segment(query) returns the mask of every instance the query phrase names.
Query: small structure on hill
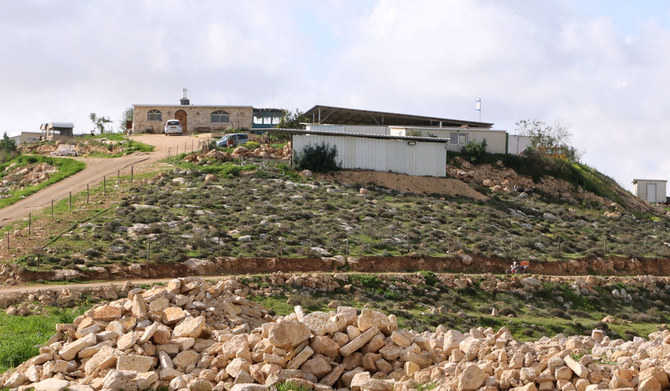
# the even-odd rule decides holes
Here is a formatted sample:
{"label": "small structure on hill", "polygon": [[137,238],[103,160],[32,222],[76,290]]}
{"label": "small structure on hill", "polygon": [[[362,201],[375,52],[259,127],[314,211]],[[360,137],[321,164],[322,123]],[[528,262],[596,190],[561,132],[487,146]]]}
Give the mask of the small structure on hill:
{"label": "small structure on hill", "polygon": [[179,104],[133,104],[133,121],[130,125],[133,133],[163,133],[166,120],[175,119],[180,121],[184,134],[199,132],[223,132],[230,129],[245,130],[263,129],[274,127],[278,124],[281,118],[282,110],[270,108],[255,108],[251,106],[239,105],[192,105],[187,89],[183,89]]}
{"label": "small structure on hill", "polygon": [[44,140],[59,140],[72,138],[73,134],[74,124],[69,122],[49,122],[41,125],[40,128]]}
{"label": "small structure on hill", "polygon": [[445,177],[448,139],[428,137],[415,137],[369,134],[335,132],[304,130],[290,130],[282,129],[274,131],[291,134],[291,141],[294,152],[299,154],[308,146],[314,147],[324,144],[337,149],[336,163],[344,169],[358,169],[400,173],[417,176]]}
{"label": "small structure on hill", "polygon": [[35,142],[40,141],[44,137],[42,133],[40,132],[21,132],[21,134],[16,136],[11,136],[10,139],[14,141],[16,141],[15,142],[17,146],[23,144],[31,142]]}
{"label": "small structure on hill", "polygon": [[667,180],[636,179],[633,180],[634,192],[635,195],[643,200],[653,203],[661,203],[666,202],[666,196]]}

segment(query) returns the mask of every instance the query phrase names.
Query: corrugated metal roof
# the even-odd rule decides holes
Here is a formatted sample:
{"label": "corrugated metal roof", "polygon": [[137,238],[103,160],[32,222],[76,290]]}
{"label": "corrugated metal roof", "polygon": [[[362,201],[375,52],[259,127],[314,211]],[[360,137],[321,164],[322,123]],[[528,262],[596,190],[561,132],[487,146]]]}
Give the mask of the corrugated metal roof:
{"label": "corrugated metal roof", "polygon": [[653,179],[634,179],[632,183],[634,184],[638,182],[638,181],[655,182],[667,182],[667,180]]}
{"label": "corrugated metal roof", "polygon": [[458,127],[463,125],[467,125],[471,128],[482,128],[487,129],[492,127],[494,123],[490,123],[444,118],[416,115],[357,109],[345,108],[320,105],[316,105],[304,113],[309,118],[313,118],[314,122],[331,124],[350,125],[374,125],[437,126],[441,121],[444,126],[451,126]]}
{"label": "corrugated metal roof", "polygon": [[74,128],[74,124],[69,122],[50,122],[49,125],[50,127],[55,128]]}
{"label": "corrugated metal roof", "polygon": [[274,132],[292,134],[306,134],[323,135],[334,136],[357,137],[383,139],[392,139],[414,141],[441,143],[448,143],[451,139],[445,138],[428,137],[406,136],[385,135],[375,134],[369,134],[348,132],[326,131],[319,131],[300,129],[287,129],[269,128],[267,132]]}

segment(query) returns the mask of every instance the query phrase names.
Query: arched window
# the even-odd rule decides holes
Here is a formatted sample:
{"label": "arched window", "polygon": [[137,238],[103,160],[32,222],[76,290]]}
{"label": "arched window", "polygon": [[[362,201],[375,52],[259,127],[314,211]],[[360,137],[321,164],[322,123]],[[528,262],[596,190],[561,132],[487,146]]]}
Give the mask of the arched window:
{"label": "arched window", "polygon": [[229,115],[226,111],[218,110],[211,113],[211,122],[214,123],[228,123],[229,121]]}
{"label": "arched window", "polygon": [[148,121],[162,121],[162,115],[160,111],[155,109],[148,111]]}

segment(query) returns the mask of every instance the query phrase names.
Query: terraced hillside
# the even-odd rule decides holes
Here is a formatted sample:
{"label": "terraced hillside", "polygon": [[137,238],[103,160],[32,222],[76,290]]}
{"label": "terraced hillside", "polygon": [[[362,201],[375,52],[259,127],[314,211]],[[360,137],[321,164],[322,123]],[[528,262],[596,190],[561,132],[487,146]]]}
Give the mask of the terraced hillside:
{"label": "terraced hillside", "polygon": [[[495,191],[472,179],[469,184],[482,192],[483,199],[393,190],[370,183],[340,183],[337,175],[316,177],[299,175],[283,164],[225,161],[201,157],[197,163],[185,163],[169,172],[164,172],[121,193],[117,205],[75,226],[59,237],[51,239],[39,264],[40,269],[102,266],[118,263],[179,263],[193,258],[240,257],[269,258],[280,257],[357,256],[414,256],[447,257],[459,253],[511,261],[529,259],[540,263],[558,260],[606,258],[670,258],[670,220],[662,210],[634,204],[630,195],[619,204],[583,189],[556,197],[547,189],[549,179],[569,190],[570,182],[546,175],[535,185],[532,178],[525,177],[533,186],[515,186],[515,190]],[[28,254],[19,261],[27,267],[39,267]],[[506,181],[525,178],[518,173]],[[509,172],[511,168],[499,167],[501,172]]]}

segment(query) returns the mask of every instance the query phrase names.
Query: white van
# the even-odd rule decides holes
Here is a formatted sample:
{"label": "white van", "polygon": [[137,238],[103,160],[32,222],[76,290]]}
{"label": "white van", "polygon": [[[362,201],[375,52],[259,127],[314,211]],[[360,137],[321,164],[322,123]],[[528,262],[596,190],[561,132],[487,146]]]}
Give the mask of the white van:
{"label": "white van", "polygon": [[248,142],[248,135],[243,133],[234,133],[232,134],[228,134],[224,136],[219,140],[215,143],[219,147],[232,147],[244,144]]}

